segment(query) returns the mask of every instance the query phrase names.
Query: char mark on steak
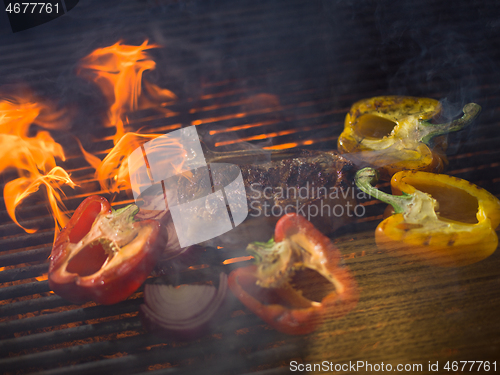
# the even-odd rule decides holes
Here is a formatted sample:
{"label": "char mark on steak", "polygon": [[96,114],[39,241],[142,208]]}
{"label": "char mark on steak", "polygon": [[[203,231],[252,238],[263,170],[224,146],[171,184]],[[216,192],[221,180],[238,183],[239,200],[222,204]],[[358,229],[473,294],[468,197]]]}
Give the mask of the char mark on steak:
{"label": "char mark on steak", "polygon": [[[254,241],[267,241],[272,235],[276,221],[286,212],[296,212],[303,215],[325,233],[330,233],[342,226],[351,223],[355,217],[353,210],[357,203],[353,180],[355,169],[352,163],[334,151],[315,151],[298,149],[287,153],[272,154],[266,161],[260,160],[253,162],[251,156],[234,160],[218,156],[214,162],[208,157],[209,175],[206,168],[199,168],[188,173],[170,178],[164,182],[167,192],[167,200],[172,205],[182,204],[204,197],[213,192],[222,189],[232,182],[236,176],[233,163],[239,165],[246,191],[246,202],[240,202],[242,207],[246,205],[249,211],[247,219],[232,230],[210,241],[209,245],[232,246],[240,247]],[[162,220],[167,226],[172,224],[170,215],[166,214]],[[147,204],[140,208],[142,212],[154,205]],[[207,210],[202,214],[207,216]],[[211,217],[203,217],[204,220]]]}
{"label": "char mark on steak", "polygon": [[[296,157],[254,165],[248,164],[240,166],[247,191],[247,199],[251,216],[258,216],[258,212],[263,213],[266,207],[276,207],[273,212],[296,212],[299,207],[306,207],[306,211],[314,214],[316,210],[307,209],[310,205],[319,207],[316,216],[321,214],[321,202],[323,202],[323,215],[330,216],[327,211],[327,203],[343,204],[350,194],[352,200],[352,194],[349,190],[354,188],[352,184],[354,168],[353,164],[335,152],[328,152],[304,150],[298,150]],[[343,216],[340,209],[336,209],[340,216]],[[334,229],[340,225],[334,225]]]}

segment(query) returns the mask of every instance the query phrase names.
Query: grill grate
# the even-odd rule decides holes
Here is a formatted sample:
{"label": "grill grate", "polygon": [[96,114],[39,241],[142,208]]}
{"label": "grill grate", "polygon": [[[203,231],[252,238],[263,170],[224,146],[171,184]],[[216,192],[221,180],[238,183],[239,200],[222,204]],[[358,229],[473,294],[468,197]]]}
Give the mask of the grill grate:
{"label": "grill grate", "polygon": [[[166,107],[168,116],[145,110],[128,114],[130,127],[148,132],[165,132],[194,124],[211,150],[228,150],[257,144],[275,148],[300,147],[315,149],[334,149],[350,105],[357,100],[375,95],[398,94],[443,98],[450,117],[457,115],[463,102],[476,101],[484,107],[481,117],[472,128],[450,136],[449,174],[470,180],[500,197],[499,72],[494,66],[500,54],[500,35],[496,32],[495,1],[457,1],[451,10],[447,1],[429,1],[416,5],[407,0],[391,7],[376,1],[346,2],[291,0],[259,1],[132,1],[86,2],[54,22],[18,34],[0,35],[0,85],[22,81],[43,96],[76,108],[71,133],[52,134],[69,155],[63,165],[82,186],[68,193],[65,204],[72,212],[87,195],[102,193],[90,167],[85,162],[72,138],[77,135],[86,149],[102,159],[113,146],[114,129],[101,126],[107,109],[99,89],[73,74],[77,61],[94,49],[113,44],[119,39],[136,45],[148,38],[164,47],[151,51],[158,66],[148,77],[179,95],[179,101]],[[496,252],[486,261],[459,269],[436,269],[403,261],[378,251],[372,233],[386,206],[374,201],[365,201],[366,215],[354,225],[338,230],[333,237],[362,289],[361,299],[356,309],[343,319],[329,321],[315,333],[299,338],[276,333],[235,300],[231,318],[216,333],[192,342],[175,342],[143,331],[137,312],[142,300],[142,287],[126,301],[106,307],[90,302],[77,307],[50,292],[46,276],[54,230],[44,202],[32,201],[21,206],[17,211],[27,225],[41,228],[36,234],[28,234],[12,223],[0,198],[0,367],[5,373],[75,374],[190,373],[275,375],[289,372],[289,362],[341,364],[359,360],[375,363],[419,363],[495,359],[500,349],[500,324],[495,314],[500,306],[499,277],[500,256]],[[211,270],[229,272],[243,263],[222,264],[225,259],[245,255],[244,249],[208,249],[193,266],[209,265]],[[201,266],[170,276],[178,283],[196,282],[206,277]],[[132,196],[125,191],[113,197],[115,205],[123,204]],[[1,188],[16,175],[8,171],[0,178]]]}

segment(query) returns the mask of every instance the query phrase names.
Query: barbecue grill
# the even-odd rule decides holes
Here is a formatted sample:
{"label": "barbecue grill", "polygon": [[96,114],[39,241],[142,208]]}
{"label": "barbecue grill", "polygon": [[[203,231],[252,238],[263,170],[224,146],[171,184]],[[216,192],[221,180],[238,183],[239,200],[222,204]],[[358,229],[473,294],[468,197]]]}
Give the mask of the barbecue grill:
{"label": "barbecue grill", "polygon": [[[162,112],[146,109],[125,114],[130,129],[147,133],[164,133],[195,124],[204,143],[210,150],[225,151],[251,148],[332,150],[343,127],[344,116],[356,100],[379,95],[407,95],[432,97],[442,101],[446,118],[459,116],[464,103],[477,102],[484,108],[480,118],[469,128],[449,136],[449,162],[447,173],[473,182],[499,197],[500,155],[500,90],[500,36],[496,1],[437,1],[409,2],[277,0],[273,1],[217,1],[182,0],[81,2],[67,14],[41,26],[16,33],[2,28],[0,51],[0,85],[8,91],[21,85],[65,108],[71,108],[71,129],[51,131],[53,138],[64,147],[67,159],[60,163],[80,185],[75,189],[65,189],[64,204],[71,213],[87,195],[103,194],[118,207],[133,201],[129,190],[113,194],[102,191],[74,138],[78,138],[86,150],[102,159],[113,146],[114,128],[103,126],[108,106],[98,86],[76,74],[79,61],[93,51],[120,41],[136,46],[148,39],[161,47],[148,51],[158,65],[144,74],[150,81],[175,93],[178,99],[164,106]],[[339,229],[330,235],[355,276],[361,291],[360,301],[354,310],[339,320],[330,319],[315,332],[304,336],[289,336],[275,331],[235,300],[226,323],[201,339],[183,342],[144,331],[137,312],[143,300],[143,287],[124,302],[105,307],[92,302],[77,306],[52,293],[47,282],[48,261],[54,236],[54,224],[42,195],[34,195],[15,211],[25,227],[38,227],[38,232],[29,234],[11,221],[2,198],[0,205],[0,369],[7,374],[35,373],[178,374],[282,374],[291,372],[291,364],[347,364],[360,361],[372,364],[422,364],[424,373],[438,361],[440,372],[448,361],[497,361],[500,357],[500,325],[497,312],[500,307],[500,252],[480,262],[463,268],[439,268],[405,260],[376,249],[373,230],[381,220],[386,205],[374,200],[362,201],[367,213],[352,224]],[[209,273],[227,272],[252,261],[236,259],[247,255],[244,248],[208,248],[188,267],[179,272],[165,264],[164,274],[155,273],[147,282],[162,278],[176,284],[204,281]],[[2,188],[18,174],[10,169],[1,175]]]}

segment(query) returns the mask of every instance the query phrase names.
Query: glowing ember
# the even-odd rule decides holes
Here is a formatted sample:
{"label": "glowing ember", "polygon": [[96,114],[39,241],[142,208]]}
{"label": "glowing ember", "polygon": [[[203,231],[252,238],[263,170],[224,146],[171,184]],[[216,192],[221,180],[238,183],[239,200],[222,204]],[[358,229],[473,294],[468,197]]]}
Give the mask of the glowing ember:
{"label": "glowing ember", "polygon": [[38,281],[43,281],[48,280],[48,275],[49,274],[45,273],[41,275],[34,278]]}
{"label": "glowing ember", "polygon": [[[120,42],[108,47],[97,49],[83,59],[79,73],[89,77],[99,86],[110,103],[110,108],[108,114],[109,126],[115,126],[117,131],[114,138],[114,144],[118,142],[125,133],[124,114],[139,109],[153,108],[168,112],[164,107],[176,100],[176,95],[170,91],[159,87],[144,80],[142,76],[145,71],[155,69],[156,64],[145,51],[148,49],[157,48],[157,45],[149,45],[147,40],[140,46],[124,45]],[[143,87],[147,95],[142,95]]]}
{"label": "glowing ember", "polygon": [[243,256],[239,257],[227,259],[221,263],[225,265],[240,262],[247,261],[255,258],[252,256]]}
{"label": "glowing ember", "polygon": [[334,141],[336,141],[337,137],[324,137],[319,139],[313,140],[303,140],[303,141],[287,143],[264,147],[262,148],[269,150],[280,150],[303,146],[311,145],[317,142]]}
{"label": "glowing ember", "polygon": [[257,127],[262,127],[268,125],[273,125],[279,122],[277,120],[273,120],[271,121],[261,122],[236,126],[232,126],[230,127],[213,130],[210,130],[209,133],[211,135],[216,135],[216,134],[232,132],[249,129]]}
{"label": "glowing ember", "polygon": [[22,97],[11,98],[0,100],[0,142],[3,146],[0,150],[0,174],[8,169],[13,168],[17,170],[20,177],[8,182],[4,188],[4,198],[7,211],[14,222],[30,234],[37,230],[25,228],[18,222],[15,214],[16,208],[25,198],[37,191],[43,184],[56,224],[56,236],[59,228],[65,226],[68,219],[64,212],[64,206],[61,199],[61,186],[67,184],[72,187],[76,186],[66,171],[56,165],[56,158],[64,160],[65,156],[61,145],[54,141],[47,131],[38,131],[35,136],[29,137],[29,131],[32,124],[36,125],[46,129],[60,129],[66,126],[62,112],[56,111],[48,105],[39,103],[26,94]]}
{"label": "glowing ember", "polygon": [[286,130],[282,131],[256,135],[244,138],[239,138],[237,139],[218,142],[215,145],[216,147],[223,146],[236,143],[259,140],[264,140],[270,138],[282,136],[292,134],[298,132],[298,130],[292,129],[288,130]]}

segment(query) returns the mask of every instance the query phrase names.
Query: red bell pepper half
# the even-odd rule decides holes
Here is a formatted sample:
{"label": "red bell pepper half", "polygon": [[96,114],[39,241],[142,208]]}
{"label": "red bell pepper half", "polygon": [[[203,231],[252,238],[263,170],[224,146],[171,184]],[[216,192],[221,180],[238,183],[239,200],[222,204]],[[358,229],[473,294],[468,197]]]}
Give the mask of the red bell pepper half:
{"label": "red bell pepper half", "polygon": [[[245,306],[278,331],[289,334],[306,334],[312,332],[327,318],[340,318],[356,307],[359,297],[357,284],[349,269],[341,265],[342,255],[332,242],[303,217],[294,213],[290,213],[280,218],[276,226],[274,239],[266,243],[254,243],[246,249],[254,255],[257,265],[235,269],[229,276],[229,287]],[[306,267],[317,272],[334,285],[335,289],[324,297],[321,302],[312,301],[303,296],[301,292],[294,289],[289,282],[295,271]]]}
{"label": "red bell pepper half", "polygon": [[83,201],[74,213],[68,224],[57,236],[51,253],[48,277],[50,287],[57,294],[74,303],[81,303],[92,300],[102,304],[113,304],[124,300],[139,288],[151,272],[162,252],[162,241],[156,241],[160,235],[160,223],[154,220],[135,221],[134,217],[140,208],[133,205],[114,211],[107,200],[100,196],[90,196]]}

